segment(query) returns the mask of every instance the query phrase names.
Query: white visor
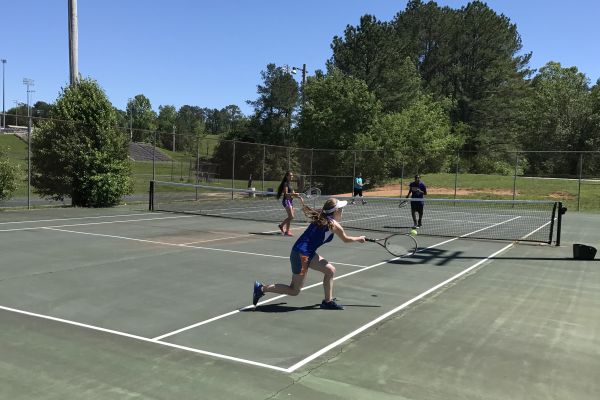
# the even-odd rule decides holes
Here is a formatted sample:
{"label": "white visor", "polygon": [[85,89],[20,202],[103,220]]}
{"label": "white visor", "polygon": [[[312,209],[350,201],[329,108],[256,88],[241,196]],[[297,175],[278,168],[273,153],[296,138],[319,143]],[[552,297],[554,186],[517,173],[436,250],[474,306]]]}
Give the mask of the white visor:
{"label": "white visor", "polygon": [[343,200],[338,200],[335,206],[331,209],[327,210],[323,210],[326,214],[330,214],[334,212],[338,209],[340,209],[347,205],[348,203],[347,201]]}

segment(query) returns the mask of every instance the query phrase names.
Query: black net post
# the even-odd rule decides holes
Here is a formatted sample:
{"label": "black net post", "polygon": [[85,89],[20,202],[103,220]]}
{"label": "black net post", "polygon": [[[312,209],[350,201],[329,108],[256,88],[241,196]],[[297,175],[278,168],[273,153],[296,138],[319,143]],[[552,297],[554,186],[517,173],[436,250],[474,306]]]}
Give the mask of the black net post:
{"label": "black net post", "polygon": [[154,211],[154,201],[153,203],[154,197],[154,180],[152,180],[150,181],[149,192],[149,211]]}

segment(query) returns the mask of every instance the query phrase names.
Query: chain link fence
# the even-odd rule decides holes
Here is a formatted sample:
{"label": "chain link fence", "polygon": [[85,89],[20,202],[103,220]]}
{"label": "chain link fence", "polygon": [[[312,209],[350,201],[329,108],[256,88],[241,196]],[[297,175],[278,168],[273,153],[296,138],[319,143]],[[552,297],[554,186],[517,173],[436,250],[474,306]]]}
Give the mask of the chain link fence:
{"label": "chain link fence", "polygon": [[[168,133],[120,127],[122,134],[129,139],[136,138],[140,141],[129,143],[129,153],[135,194],[128,196],[127,201],[146,201],[150,180],[207,184],[216,186],[238,188],[254,188],[261,191],[275,191],[286,171],[294,171],[296,191],[304,191],[317,186],[326,195],[351,195],[353,187],[353,179],[359,172],[369,183],[365,186],[366,194],[387,197],[405,196],[409,182],[417,172],[427,185],[430,197],[449,198],[510,199],[531,199],[563,201],[571,210],[600,211],[600,151],[502,151],[503,160],[501,166],[491,163],[481,166],[481,154],[462,152],[447,155],[439,164],[422,165],[414,161],[411,153],[389,155],[385,150],[341,150],[297,148],[219,139],[213,136]],[[37,197],[34,188],[28,188],[27,129],[20,128],[0,134],[0,146],[11,148],[3,155],[17,165],[21,174],[20,186],[12,199],[0,202],[0,207],[21,206],[57,203]],[[472,173],[474,156],[479,156],[478,174]],[[38,121],[34,119],[33,135]],[[15,140],[6,140],[11,134]]]}

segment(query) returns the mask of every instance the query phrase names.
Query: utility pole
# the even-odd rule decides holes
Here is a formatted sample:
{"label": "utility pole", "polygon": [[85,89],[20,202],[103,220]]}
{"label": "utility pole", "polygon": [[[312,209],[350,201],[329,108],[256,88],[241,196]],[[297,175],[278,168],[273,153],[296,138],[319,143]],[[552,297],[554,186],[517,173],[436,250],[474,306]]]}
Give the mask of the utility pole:
{"label": "utility pole", "polygon": [[2,129],[6,129],[5,114],[5,65],[7,61],[6,59],[1,59],[2,67]]}
{"label": "utility pole", "polygon": [[79,76],[78,69],[78,29],[77,6],[77,0],[68,0],[68,16],[69,48],[70,81],[70,86],[77,85]]}
{"label": "utility pole", "polygon": [[28,192],[27,201],[28,209],[32,208],[31,207],[31,200],[30,202],[31,194],[31,148],[32,126],[31,122],[30,99],[30,93],[33,92],[29,87],[34,86],[34,81],[28,78],[24,78],[23,83],[27,88],[27,105],[28,127],[28,180]]}

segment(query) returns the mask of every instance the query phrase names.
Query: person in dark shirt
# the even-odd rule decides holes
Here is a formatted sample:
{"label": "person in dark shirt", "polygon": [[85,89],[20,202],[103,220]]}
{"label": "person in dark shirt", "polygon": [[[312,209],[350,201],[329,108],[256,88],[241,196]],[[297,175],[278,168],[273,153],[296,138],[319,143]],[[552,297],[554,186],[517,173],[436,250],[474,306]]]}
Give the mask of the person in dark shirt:
{"label": "person in dark shirt", "polygon": [[282,206],[286,209],[287,217],[278,226],[283,235],[288,236],[293,236],[290,230],[291,221],[295,218],[295,211],[293,203],[293,197],[298,197],[298,194],[292,189],[291,182],[293,175],[292,171],[287,171],[282,180],[278,188],[277,195],[277,199],[282,199]]}
{"label": "person in dark shirt", "polygon": [[420,175],[415,175],[415,180],[409,184],[409,191],[406,198],[412,197],[414,199],[419,199],[411,201],[411,213],[413,221],[413,228],[420,228],[422,225],[422,221],[424,206],[424,196],[427,195],[427,190],[426,186],[420,179]]}

